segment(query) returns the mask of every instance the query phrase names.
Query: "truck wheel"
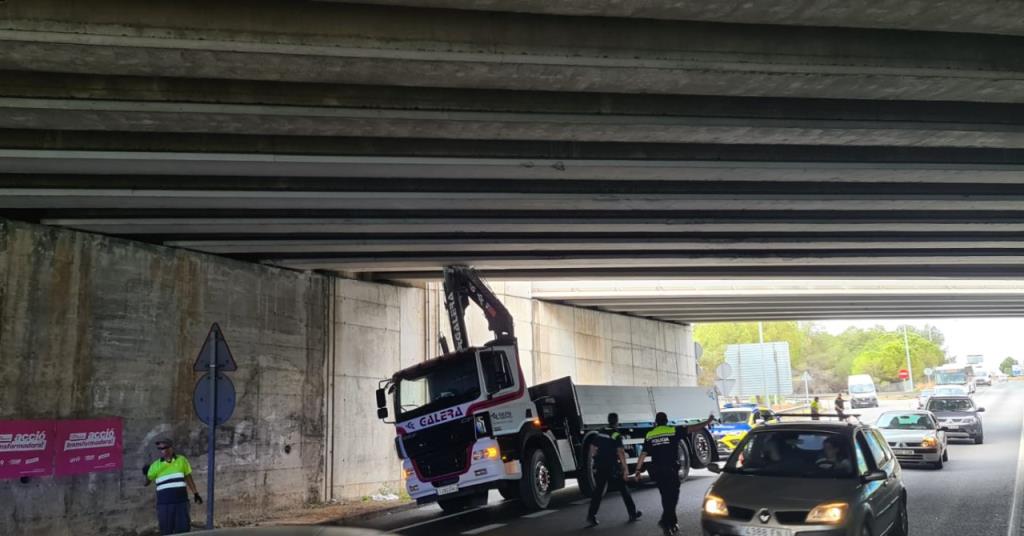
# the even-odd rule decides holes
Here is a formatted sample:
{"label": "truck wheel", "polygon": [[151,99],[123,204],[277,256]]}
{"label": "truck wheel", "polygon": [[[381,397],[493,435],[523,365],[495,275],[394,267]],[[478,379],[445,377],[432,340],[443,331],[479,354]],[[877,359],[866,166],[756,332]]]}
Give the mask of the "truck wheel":
{"label": "truck wheel", "polygon": [[543,449],[538,448],[527,452],[523,469],[523,475],[520,481],[520,497],[526,509],[531,511],[547,509],[550,501],[552,477],[551,470]]}
{"label": "truck wheel", "polygon": [[582,455],[583,465],[577,473],[578,475],[577,481],[581,494],[586,497],[591,497],[596,486],[594,471],[594,460],[591,451],[592,440],[587,440],[582,447]]}
{"label": "truck wheel", "polygon": [[501,496],[506,500],[515,500],[520,498],[519,493],[518,481],[503,481],[497,488]]}
{"label": "truck wheel", "polygon": [[688,477],[691,468],[690,453],[690,449],[685,440],[679,443],[679,467],[680,465],[679,476],[680,482],[684,482]]}
{"label": "truck wheel", "polygon": [[690,435],[691,456],[690,457],[690,467],[698,469],[703,468],[713,461],[715,445],[715,443],[705,429]]}

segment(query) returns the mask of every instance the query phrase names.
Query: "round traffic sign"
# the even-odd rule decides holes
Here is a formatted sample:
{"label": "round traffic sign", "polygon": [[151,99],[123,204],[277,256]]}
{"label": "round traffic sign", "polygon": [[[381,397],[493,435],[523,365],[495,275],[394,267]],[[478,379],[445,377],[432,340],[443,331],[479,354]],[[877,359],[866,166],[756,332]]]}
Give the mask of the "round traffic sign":
{"label": "round traffic sign", "polygon": [[732,373],[732,367],[727,363],[722,362],[715,370],[716,375],[716,379],[726,379],[731,377]]}
{"label": "round traffic sign", "polygon": [[906,380],[910,378],[909,371],[906,369],[900,369],[898,373],[898,378],[901,380]]}
{"label": "round traffic sign", "polygon": [[932,368],[925,368],[923,372],[925,376],[930,377],[932,376],[933,372],[934,372]]}
{"label": "round traffic sign", "polygon": [[[225,375],[217,373],[217,382],[216,425],[222,424],[230,418],[235,408],[236,392],[232,381]],[[205,424],[210,425],[210,374],[204,374],[196,384],[193,397],[194,410],[199,419]]]}

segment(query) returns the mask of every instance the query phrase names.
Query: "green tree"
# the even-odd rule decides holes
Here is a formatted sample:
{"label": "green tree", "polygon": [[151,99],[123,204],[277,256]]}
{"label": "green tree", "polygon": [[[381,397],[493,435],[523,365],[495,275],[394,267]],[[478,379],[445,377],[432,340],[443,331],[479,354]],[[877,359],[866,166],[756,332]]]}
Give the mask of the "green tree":
{"label": "green tree", "polygon": [[[888,332],[875,333],[875,335],[857,354],[852,363],[851,374],[869,374],[876,380],[889,382],[898,381],[898,371],[906,367],[906,353],[902,331]],[[945,352],[935,343],[915,331],[911,333],[908,329],[908,339],[910,347],[911,366],[916,380],[922,379],[924,369],[939,366],[945,362]]]}
{"label": "green tree", "polygon": [[999,366],[1000,371],[1001,371],[1005,374],[1010,375],[1012,371],[1012,367],[1018,364],[1017,360],[1011,357],[1006,357]]}
{"label": "green tree", "polygon": [[[700,360],[701,372],[699,379],[700,385],[711,385],[715,378],[715,370],[725,359],[726,347],[733,344],[759,343],[758,322],[745,322],[743,323],[719,323],[699,324],[694,327],[694,339],[703,346],[703,354]],[[803,371],[803,358],[802,349],[805,342],[805,335],[798,323],[794,321],[788,322],[763,322],[764,340],[768,342],[784,341],[789,343],[792,367],[794,371]]]}

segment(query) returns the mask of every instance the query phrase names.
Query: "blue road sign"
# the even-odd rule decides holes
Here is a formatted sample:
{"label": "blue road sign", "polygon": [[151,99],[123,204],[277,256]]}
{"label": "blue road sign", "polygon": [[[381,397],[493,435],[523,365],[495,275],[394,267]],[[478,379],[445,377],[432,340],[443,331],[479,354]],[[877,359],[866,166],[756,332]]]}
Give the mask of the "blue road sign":
{"label": "blue road sign", "polygon": [[[217,374],[216,399],[215,405],[217,418],[216,425],[221,425],[231,417],[235,408],[236,394],[235,388],[231,380],[225,375]],[[211,406],[210,401],[210,374],[205,374],[196,384],[193,397],[193,402],[196,415],[204,424],[210,425]]]}

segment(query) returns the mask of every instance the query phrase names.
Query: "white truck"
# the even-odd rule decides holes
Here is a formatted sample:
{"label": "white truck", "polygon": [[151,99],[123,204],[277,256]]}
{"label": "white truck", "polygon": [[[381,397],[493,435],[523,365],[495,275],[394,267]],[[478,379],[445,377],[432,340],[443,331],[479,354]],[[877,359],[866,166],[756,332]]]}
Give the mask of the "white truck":
{"label": "white truck", "polygon": [[[589,496],[594,486],[590,445],[598,430],[606,424],[608,412],[618,412],[629,463],[634,466],[645,435],[653,426],[655,412],[664,410],[674,424],[692,424],[718,414],[718,401],[714,388],[688,387],[642,387],[577,385],[566,377],[527,388],[520,363],[511,315],[470,267],[455,266],[445,268],[444,289],[454,348],[440,356],[399,371],[383,381],[376,394],[379,419],[389,418],[388,398],[394,410],[395,446],[405,474],[407,492],[420,503],[437,501],[446,512],[485,502],[489,489],[497,489],[506,498],[519,498],[530,511],[547,508],[552,491],[564,487],[567,478],[577,478],[582,493]],[[718,457],[708,430],[693,433],[680,449],[681,472],[685,478],[691,468],[702,468]],[[470,299],[483,310],[495,339],[479,347],[468,347],[464,314]]]}

